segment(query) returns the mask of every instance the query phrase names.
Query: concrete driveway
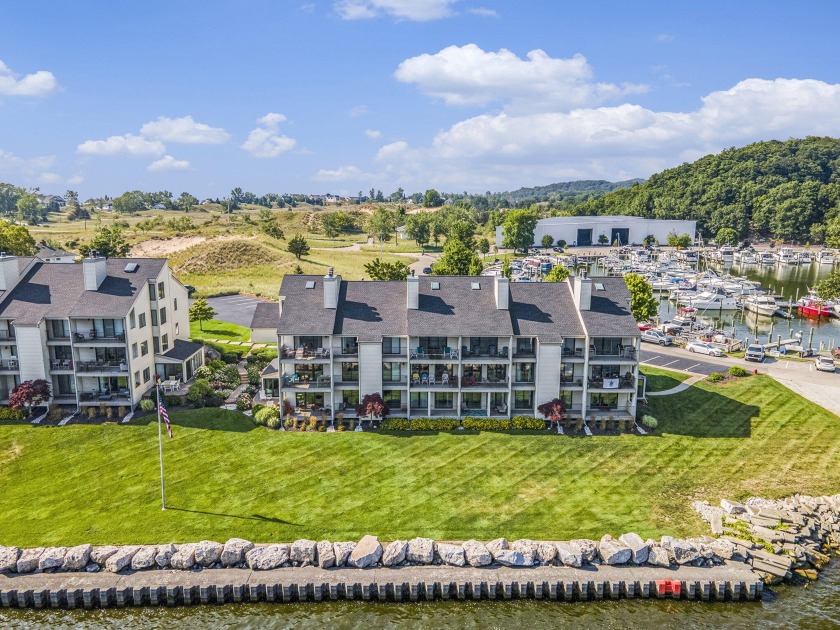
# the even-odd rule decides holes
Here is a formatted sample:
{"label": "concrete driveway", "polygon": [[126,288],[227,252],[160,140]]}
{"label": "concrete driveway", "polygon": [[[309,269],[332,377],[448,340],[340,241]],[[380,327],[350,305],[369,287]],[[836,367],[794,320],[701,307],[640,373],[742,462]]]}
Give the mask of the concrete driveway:
{"label": "concrete driveway", "polygon": [[[209,298],[208,297],[207,302],[216,312],[215,319],[229,322],[246,327],[250,327],[251,321],[257,304],[266,300],[240,295],[231,295]],[[191,305],[194,300],[190,300]]]}

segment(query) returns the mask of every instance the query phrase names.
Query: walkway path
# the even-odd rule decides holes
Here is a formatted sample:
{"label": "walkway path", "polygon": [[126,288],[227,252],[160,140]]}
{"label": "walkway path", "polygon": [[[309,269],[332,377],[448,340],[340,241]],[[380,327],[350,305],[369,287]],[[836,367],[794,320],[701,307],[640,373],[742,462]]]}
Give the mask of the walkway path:
{"label": "walkway path", "polygon": [[656,392],[646,392],[646,396],[662,396],[676,394],[686,390],[697,382],[707,377],[704,375],[695,375],[684,381],[677,386],[670,389]]}

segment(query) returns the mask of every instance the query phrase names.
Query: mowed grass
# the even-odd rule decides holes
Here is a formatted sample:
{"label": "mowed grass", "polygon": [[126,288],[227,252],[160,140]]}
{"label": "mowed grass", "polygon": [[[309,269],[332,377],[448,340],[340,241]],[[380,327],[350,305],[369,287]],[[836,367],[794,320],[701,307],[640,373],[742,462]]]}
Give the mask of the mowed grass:
{"label": "mowed grass", "polygon": [[160,511],[157,432],[153,417],[140,418],[127,425],[40,427],[28,425],[0,425],[0,544],[153,543],[242,537],[258,541],[289,541],[299,538],[351,540],[373,533],[386,540],[422,535],[443,539],[514,537],[560,539],[637,531],[642,536],[701,534],[707,529],[690,509],[691,500],[836,492],[840,481],[840,419],[764,376],[752,376],[715,386],[704,382],[680,394],[650,400],[660,427],[652,436],[570,437],[545,432],[508,434],[464,432],[416,434],[275,432],[255,427],[243,415],[216,409],[172,413],[174,439],[164,438],[168,510]]}
{"label": "mowed grass", "polygon": [[200,338],[212,340],[235,341],[250,341],[250,329],[233,323],[219,320],[209,320],[201,322],[191,322],[190,327],[190,338]]}
{"label": "mowed grass", "polygon": [[646,376],[646,392],[655,392],[664,391],[676,387],[682,382],[690,378],[689,374],[644,365],[640,366],[640,372]]}

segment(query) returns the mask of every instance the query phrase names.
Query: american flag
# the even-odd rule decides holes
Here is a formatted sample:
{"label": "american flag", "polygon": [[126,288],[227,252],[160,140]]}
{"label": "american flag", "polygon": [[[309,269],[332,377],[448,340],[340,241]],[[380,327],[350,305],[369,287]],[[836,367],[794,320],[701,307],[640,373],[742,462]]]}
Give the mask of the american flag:
{"label": "american flag", "polygon": [[165,422],[168,434],[171,439],[173,436],[171,425],[169,419],[168,414],[162,402],[159,402],[159,411]]}

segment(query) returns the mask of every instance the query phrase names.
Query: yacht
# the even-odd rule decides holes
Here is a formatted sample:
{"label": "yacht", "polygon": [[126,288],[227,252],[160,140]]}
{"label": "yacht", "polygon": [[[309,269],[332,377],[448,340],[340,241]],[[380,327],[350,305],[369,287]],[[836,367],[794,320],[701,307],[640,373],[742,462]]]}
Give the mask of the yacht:
{"label": "yacht", "polygon": [[794,253],[792,248],[781,248],[775,255],[777,261],[784,264],[798,264],[798,256]]}
{"label": "yacht", "polygon": [[824,249],[817,253],[817,262],[820,264],[831,264],[833,265],[836,261],[834,254],[830,250]]}
{"label": "yacht", "polygon": [[716,258],[720,261],[725,263],[729,263],[733,262],[734,256],[735,251],[733,247],[729,246],[722,246],[718,248]]}
{"label": "yacht", "polygon": [[758,260],[758,255],[754,252],[746,251],[741,253],[740,263],[746,265],[752,265],[757,264]]}
{"label": "yacht", "polygon": [[776,263],[776,258],[774,254],[769,252],[764,252],[761,256],[760,260],[761,264],[772,265]]}
{"label": "yacht", "polygon": [[773,316],[779,307],[774,297],[769,295],[750,295],[743,300],[744,307],[747,311],[759,314],[765,316]]}
{"label": "yacht", "polygon": [[717,291],[703,291],[691,297],[684,298],[686,304],[699,310],[737,310],[738,306],[736,298]]}
{"label": "yacht", "polygon": [[806,251],[804,251],[797,254],[797,259],[799,264],[812,264],[813,260],[810,253]]}

